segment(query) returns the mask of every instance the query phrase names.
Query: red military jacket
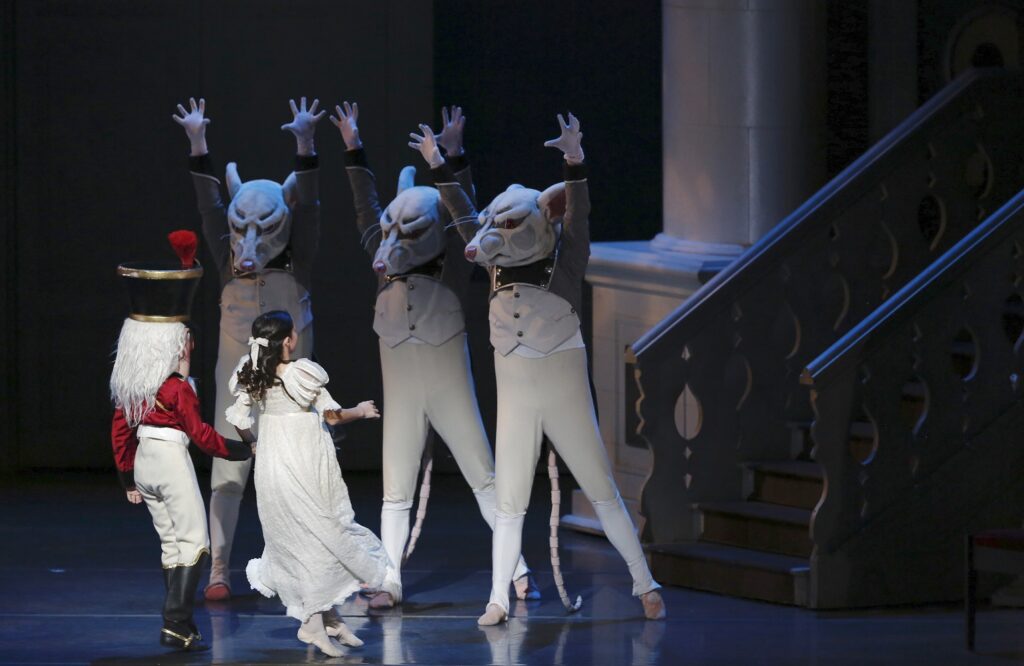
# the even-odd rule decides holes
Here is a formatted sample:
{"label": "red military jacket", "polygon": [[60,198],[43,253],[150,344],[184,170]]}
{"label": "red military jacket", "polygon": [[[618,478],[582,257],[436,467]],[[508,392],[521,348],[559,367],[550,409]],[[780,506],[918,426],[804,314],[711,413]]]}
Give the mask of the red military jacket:
{"label": "red military jacket", "polygon": [[[201,417],[198,397],[189,382],[179,374],[173,373],[162,385],[156,394],[156,408],[141,421],[143,425],[172,428],[182,431],[203,451],[213,456],[224,458],[228,457],[228,447],[223,437],[215,431],[213,427],[203,422]],[[128,487],[135,485],[131,479],[138,442],[134,428],[129,427],[122,410],[119,406],[114,412],[111,429],[111,438],[115,462],[123,482]]]}

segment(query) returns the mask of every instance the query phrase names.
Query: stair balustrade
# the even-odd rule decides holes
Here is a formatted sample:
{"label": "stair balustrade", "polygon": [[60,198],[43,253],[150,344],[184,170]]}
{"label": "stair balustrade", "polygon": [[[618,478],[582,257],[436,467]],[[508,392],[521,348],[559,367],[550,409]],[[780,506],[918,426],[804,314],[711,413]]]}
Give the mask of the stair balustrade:
{"label": "stair balustrade", "polygon": [[[1024,516],[1024,351],[1024,195],[1022,191],[809,365],[803,379],[811,388],[816,417],[812,429],[815,458],[824,468],[825,491],[812,520],[813,549],[809,596],[815,607],[845,607],[958,599],[963,595],[963,534],[996,527],[1019,527]],[[867,437],[851,438],[850,423],[869,423]]]}
{"label": "stair balustrade", "polygon": [[[955,80],[825,186],[630,348],[640,399],[635,407],[641,422],[638,431],[653,451],[653,468],[643,491],[641,510],[646,518],[643,540],[655,546],[701,540],[710,520],[704,509],[748,499],[750,463],[813,460],[809,428],[814,416],[808,388],[799,381],[804,367],[875,310],[1024,186],[1024,122],[1024,79],[1001,70],[974,70]],[[872,448],[870,424],[857,416],[847,426],[855,447]],[[660,576],[672,583],[673,575],[662,558]]]}

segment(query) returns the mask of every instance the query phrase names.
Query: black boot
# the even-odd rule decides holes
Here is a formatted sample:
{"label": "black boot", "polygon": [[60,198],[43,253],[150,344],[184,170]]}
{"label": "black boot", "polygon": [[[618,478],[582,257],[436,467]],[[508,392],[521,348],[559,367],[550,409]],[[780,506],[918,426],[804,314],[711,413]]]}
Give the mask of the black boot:
{"label": "black boot", "polygon": [[182,650],[199,651],[209,649],[202,642],[202,637],[193,621],[193,611],[196,591],[200,577],[209,559],[209,554],[204,552],[193,566],[180,566],[165,570],[168,582],[168,588],[163,611],[164,625],[161,631],[160,641],[162,645]]}

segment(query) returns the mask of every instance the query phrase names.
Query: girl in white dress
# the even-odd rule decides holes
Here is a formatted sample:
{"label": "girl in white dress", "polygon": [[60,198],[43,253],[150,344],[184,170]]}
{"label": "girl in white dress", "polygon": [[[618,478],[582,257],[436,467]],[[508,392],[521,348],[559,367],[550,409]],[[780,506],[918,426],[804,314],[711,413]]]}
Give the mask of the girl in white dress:
{"label": "girl in white dress", "polygon": [[[286,614],[302,622],[296,637],[314,645],[329,656],[343,654],[332,637],[351,647],[363,644],[332,610],[362,587],[397,593],[397,575],[380,541],[371,531],[356,523],[346,484],[342,478],[333,443],[325,424],[343,423],[364,418],[380,418],[373,401],[361,402],[353,409],[343,409],[325,389],[329,377],[322,367],[307,359],[290,358],[298,339],[290,315],[282,311],[272,311],[258,317],[252,325],[251,353],[241,360],[229,384],[237,402],[226,410],[226,417],[247,441],[254,442],[257,507],[266,545],[262,557],[249,561],[246,571],[251,586],[266,597],[277,595],[286,607]],[[258,417],[258,440],[252,434],[254,406]]]}

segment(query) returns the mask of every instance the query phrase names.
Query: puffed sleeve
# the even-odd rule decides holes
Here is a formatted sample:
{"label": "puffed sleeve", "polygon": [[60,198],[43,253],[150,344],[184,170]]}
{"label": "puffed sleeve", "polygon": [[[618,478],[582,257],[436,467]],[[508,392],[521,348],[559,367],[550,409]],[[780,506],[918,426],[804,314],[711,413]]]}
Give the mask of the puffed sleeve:
{"label": "puffed sleeve", "polygon": [[336,410],[342,407],[331,397],[325,386],[329,380],[327,373],[320,365],[307,359],[299,359],[291,364],[289,371],[281,378],[291,396],[302,404],[311,404],[321,413],[325,410]]}
{"label": "puffed sleeve", "polygon": [[247,392],[240,387],[238,381],[238,373],[248,359],[247,355],[242,357],[231,374],[228,385],[230,393],[236,397],[235,402],[225,410],[225,419],[232,425],[241,430],[251,429],[254,423],[252,412],[253,401]]}

